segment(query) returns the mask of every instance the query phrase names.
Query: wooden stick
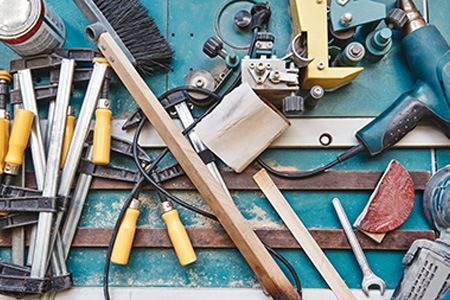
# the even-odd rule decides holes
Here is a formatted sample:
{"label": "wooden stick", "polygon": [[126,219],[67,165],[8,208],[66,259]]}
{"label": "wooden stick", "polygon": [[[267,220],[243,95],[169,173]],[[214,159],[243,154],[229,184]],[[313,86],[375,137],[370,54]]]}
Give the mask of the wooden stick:
{"label": "wooden stick", "polygon": [[356,299],[319,246],[301,221],[270,177],[265,169],[263,169],[253,176],[253,178],[269,201],[293,235],[297,241],[302,247],[307,255],[329,286],[335,295],[340,300],[347,300]]}
{"label": "wooden stick", "polygon": [[262,284],[275,300],[290,300],[301,299],[293,286],[250,227],[235,205],[232,199],[219,184],[210,172],[187,140],[176,126],[166,111],[119,47],[109,33],[102,33],[98,40],[99,48],[130,93],[139,105],[146,116],[162,138],[169,149],[182,167],[185,172],[218,218],[220,222],[257,276]]}

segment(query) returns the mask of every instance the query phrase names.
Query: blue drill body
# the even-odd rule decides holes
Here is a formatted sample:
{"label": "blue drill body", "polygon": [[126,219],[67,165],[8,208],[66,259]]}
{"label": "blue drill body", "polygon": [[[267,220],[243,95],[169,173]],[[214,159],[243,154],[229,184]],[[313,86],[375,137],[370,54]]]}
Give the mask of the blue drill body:
{"label": "blue drill body", "polygon": [[431,119],[450,139],[450,47],[438,30],[433,25],[426,25],[406,35],[402,40],[403,48],[410,68],[417,81],[412,90],[403,94],[386,110],[379,116],[356,133],[356,138],[364,145],[371,155],[375,155],[395,144],[409,132],[414,129],[419,122],[424,119]]}

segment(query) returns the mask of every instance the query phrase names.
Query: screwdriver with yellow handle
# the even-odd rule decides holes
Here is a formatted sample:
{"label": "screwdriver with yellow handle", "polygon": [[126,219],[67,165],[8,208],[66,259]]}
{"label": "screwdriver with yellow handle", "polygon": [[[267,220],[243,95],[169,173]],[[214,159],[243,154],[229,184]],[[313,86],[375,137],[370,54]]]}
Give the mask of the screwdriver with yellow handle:
{"label": "screwdriver with yellow handle", "polygon": [[62,169],[64,165],[65,161],[69,148],[73,136],[75,125],[75,121],[74,110],[72,106],[69,106],[68,109],[67,114],[66,125],[62,149],[61,158],[60,168]]}
{"label": "screwdriver with yellow handle", "polygon": [[[109,78],[105,76],[103,83],[102,89],[100,93],[100,97],[95,114],[96,120],[94,129],[92,162],[97,165],[105,165],[109,164],[110,160],[111,134],[111,120],[112,112],[110,106],[111,104],[109,99],[108,101],[109,91]],[[103,63],[109,66],[108,61],[104,58],[95,58],[93,62]]]}
{"label": "screwdriver with yellow handle", "polygon": [[6,70],[0,70],[0,174],[3,174],[3,170],[5,162],[5,158],[8,150],[9,135],[10,125],[9,114],[6,108],[7,99],[8,95],[8,86],[12,79],[11,74]]}

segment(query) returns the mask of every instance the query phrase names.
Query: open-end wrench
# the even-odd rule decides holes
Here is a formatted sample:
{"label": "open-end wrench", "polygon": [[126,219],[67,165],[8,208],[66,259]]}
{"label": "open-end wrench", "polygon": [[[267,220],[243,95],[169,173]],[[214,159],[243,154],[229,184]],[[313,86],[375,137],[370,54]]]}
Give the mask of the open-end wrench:
{"label": "open-end wrench", "polygon": [[378,286],[382,296],[385,290],[385,282],[379,277],[375,275],[370,267],[359,242],[354,232],[346,214],[338,198],[334,198],[332,202],[344,231],[352,249],[363,274],[362,287],[363,292],[369,297],[369,287],[374,286]]}

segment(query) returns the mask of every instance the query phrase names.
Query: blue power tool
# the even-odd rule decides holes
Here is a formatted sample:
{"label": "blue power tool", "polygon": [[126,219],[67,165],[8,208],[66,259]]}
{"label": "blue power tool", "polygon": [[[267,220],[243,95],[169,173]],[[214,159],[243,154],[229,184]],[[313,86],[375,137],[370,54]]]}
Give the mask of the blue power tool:
{"label": "blue power tool", "polygon": [[423,119],[430,119],[441,129],[446,136],[450,138],[450,48],[444,38],[434,26],[426,23],[411,0],[399,1],[408,18],[407,22],[403,28],[405,35],[402,41],[404,51],[410,68],[417,81],[412,90],[401,95],[388,109],[366,126],[357,132],[356,137],[372,155],[378,154],[396,143],[415,127]]}
{"label": "blue power tool", "polygon": [[441,130],[450,139],[450,47],[436,27],[426,22],[412,0],[399,0],[397,4],[407,18],[402,28],[404,35],[402,42],[404,52],[411,70],[417,80],[412,90],[403,94],[387,109],[379,116],[356,133],[356,137],[360,143],[337,157],[335,160],[319,168],[308,171],[293,173],[287,173],[276,171],[260,159],[257,160],[261,165],[274,175],[290,178],[303,178],[312,176],[322,172],[363,151],[368,151],[372,156],[380,153],[395,144],[414,128],[422,119],[431,119]]}

